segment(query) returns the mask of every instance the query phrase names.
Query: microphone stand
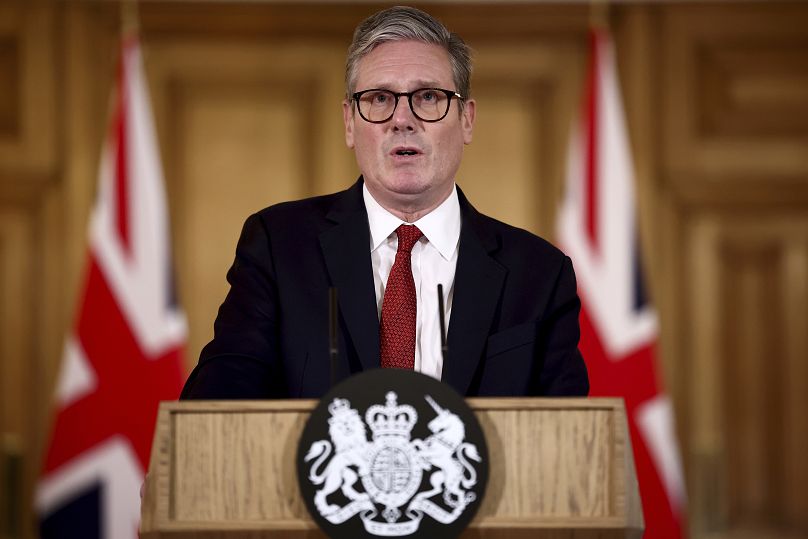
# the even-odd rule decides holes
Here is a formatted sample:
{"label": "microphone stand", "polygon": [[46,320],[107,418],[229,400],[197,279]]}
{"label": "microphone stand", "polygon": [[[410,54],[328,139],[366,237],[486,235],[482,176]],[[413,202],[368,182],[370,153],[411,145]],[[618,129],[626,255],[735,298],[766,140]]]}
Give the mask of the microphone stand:
{"label": "microphone stand", "polygon": [[337,289],[334,287],[329,287],[329,345],[330,367],[330,373],[331,387],[337,384],[337,371],[339,351],[338,348],[338,302]]}
{"label": "microphone stand", "polygon": [[445,319],[443,288],[442,284],[438,284],[437,287],[439,310],[440,337],[441,341],[441,353],[443,360],[443,371],[445,371],[448,357],[448,346],[446,338]]}

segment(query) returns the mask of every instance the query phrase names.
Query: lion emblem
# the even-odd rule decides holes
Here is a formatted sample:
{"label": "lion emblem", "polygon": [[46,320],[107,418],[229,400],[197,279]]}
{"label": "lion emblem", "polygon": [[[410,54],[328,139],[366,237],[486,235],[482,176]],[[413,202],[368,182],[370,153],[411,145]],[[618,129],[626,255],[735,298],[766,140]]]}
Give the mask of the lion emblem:
{"label": "lion emblem", "polygon": [[[327,503],[326,498],[338,489],[342,490],[343,494],[352,501],[360,501],[370,498],[367,494],[357,492],[353,487],[361,475],[366,475],[368,466],[367,457],[368,443],[365,423],[356,411],[350,407],[349,401],[342,399],[335,399],[329,406],[329,431],[335,453],[322,472],[319,471],[324,461],[328,459],[332,450],[332,443],[327,440],[321,440],[312,444],[304,460],[308,462],[315,460],[309,472],[309,480],[315,485],[324,485],[316,493],[314,503],[324,517],[341,509],[338,505]],[[351,468],[353,465],[358,469],[358,473]]]}

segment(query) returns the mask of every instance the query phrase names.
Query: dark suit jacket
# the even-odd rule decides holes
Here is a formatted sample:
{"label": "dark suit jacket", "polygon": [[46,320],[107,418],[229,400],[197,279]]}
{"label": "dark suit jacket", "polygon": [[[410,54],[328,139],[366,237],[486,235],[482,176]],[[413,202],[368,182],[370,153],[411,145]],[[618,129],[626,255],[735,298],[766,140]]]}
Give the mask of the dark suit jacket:
{"label": "dark suit jacket", "polygon": [[[309,398],[322,396],[331,386],[328,326],[328,288],[336,286],[339,296],[339,358],[336,379],[380,365],[379,327],[370,253],[369,227],[360,180],[349,189],[335,194],[275,205],[248,217],[238,243],[235,260],[227,276],[231,288],[216,317],[214,339],[203,349],[199,362],[186,383],[181,398]],[[586,367],[578,350],[580,305],[571,260],[543,239],[478,213],[458,188],[462,220],[452,308],[447,340],[448,352],[441,379],[466,396],[587,395],[588,385]]]}

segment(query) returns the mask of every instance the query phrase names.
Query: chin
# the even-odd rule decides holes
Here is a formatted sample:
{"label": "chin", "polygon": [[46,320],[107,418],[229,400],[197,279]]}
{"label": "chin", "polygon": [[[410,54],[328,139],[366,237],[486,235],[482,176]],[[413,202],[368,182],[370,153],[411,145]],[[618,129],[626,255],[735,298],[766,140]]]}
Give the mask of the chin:
{"label": "chin", "polygon": [[429,182],[417,177],[399,177],[385,184],[389,191],[402,195],[419,195],[429,190],[431,186]]}

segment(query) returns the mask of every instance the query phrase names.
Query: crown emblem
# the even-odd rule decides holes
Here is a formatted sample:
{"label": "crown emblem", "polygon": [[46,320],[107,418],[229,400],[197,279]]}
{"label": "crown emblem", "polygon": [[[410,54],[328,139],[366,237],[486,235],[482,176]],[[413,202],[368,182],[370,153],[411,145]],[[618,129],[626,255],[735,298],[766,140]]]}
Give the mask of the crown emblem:
{"label": "crown emblem", "polygon": [[396,436],[409,440],[411,436],[411,431],[417,421],[417,413],[413,407],[409,405],[397,405],[397,394],[391,391],[386,394],[386,402],[384,406],[378,405],[370,406],[366,412],[365,416],[365,420],[372,431],[374,440],[380,437]]}
{"label": "crown emblem", "polygon": [[350,402],[346,399],[335,398],[328,406],[328,409],[332,417],[328,420],[330,425],[336,422],[344,422],[354,417],[359,418],[358,412],[354,409],[350,407]]}

